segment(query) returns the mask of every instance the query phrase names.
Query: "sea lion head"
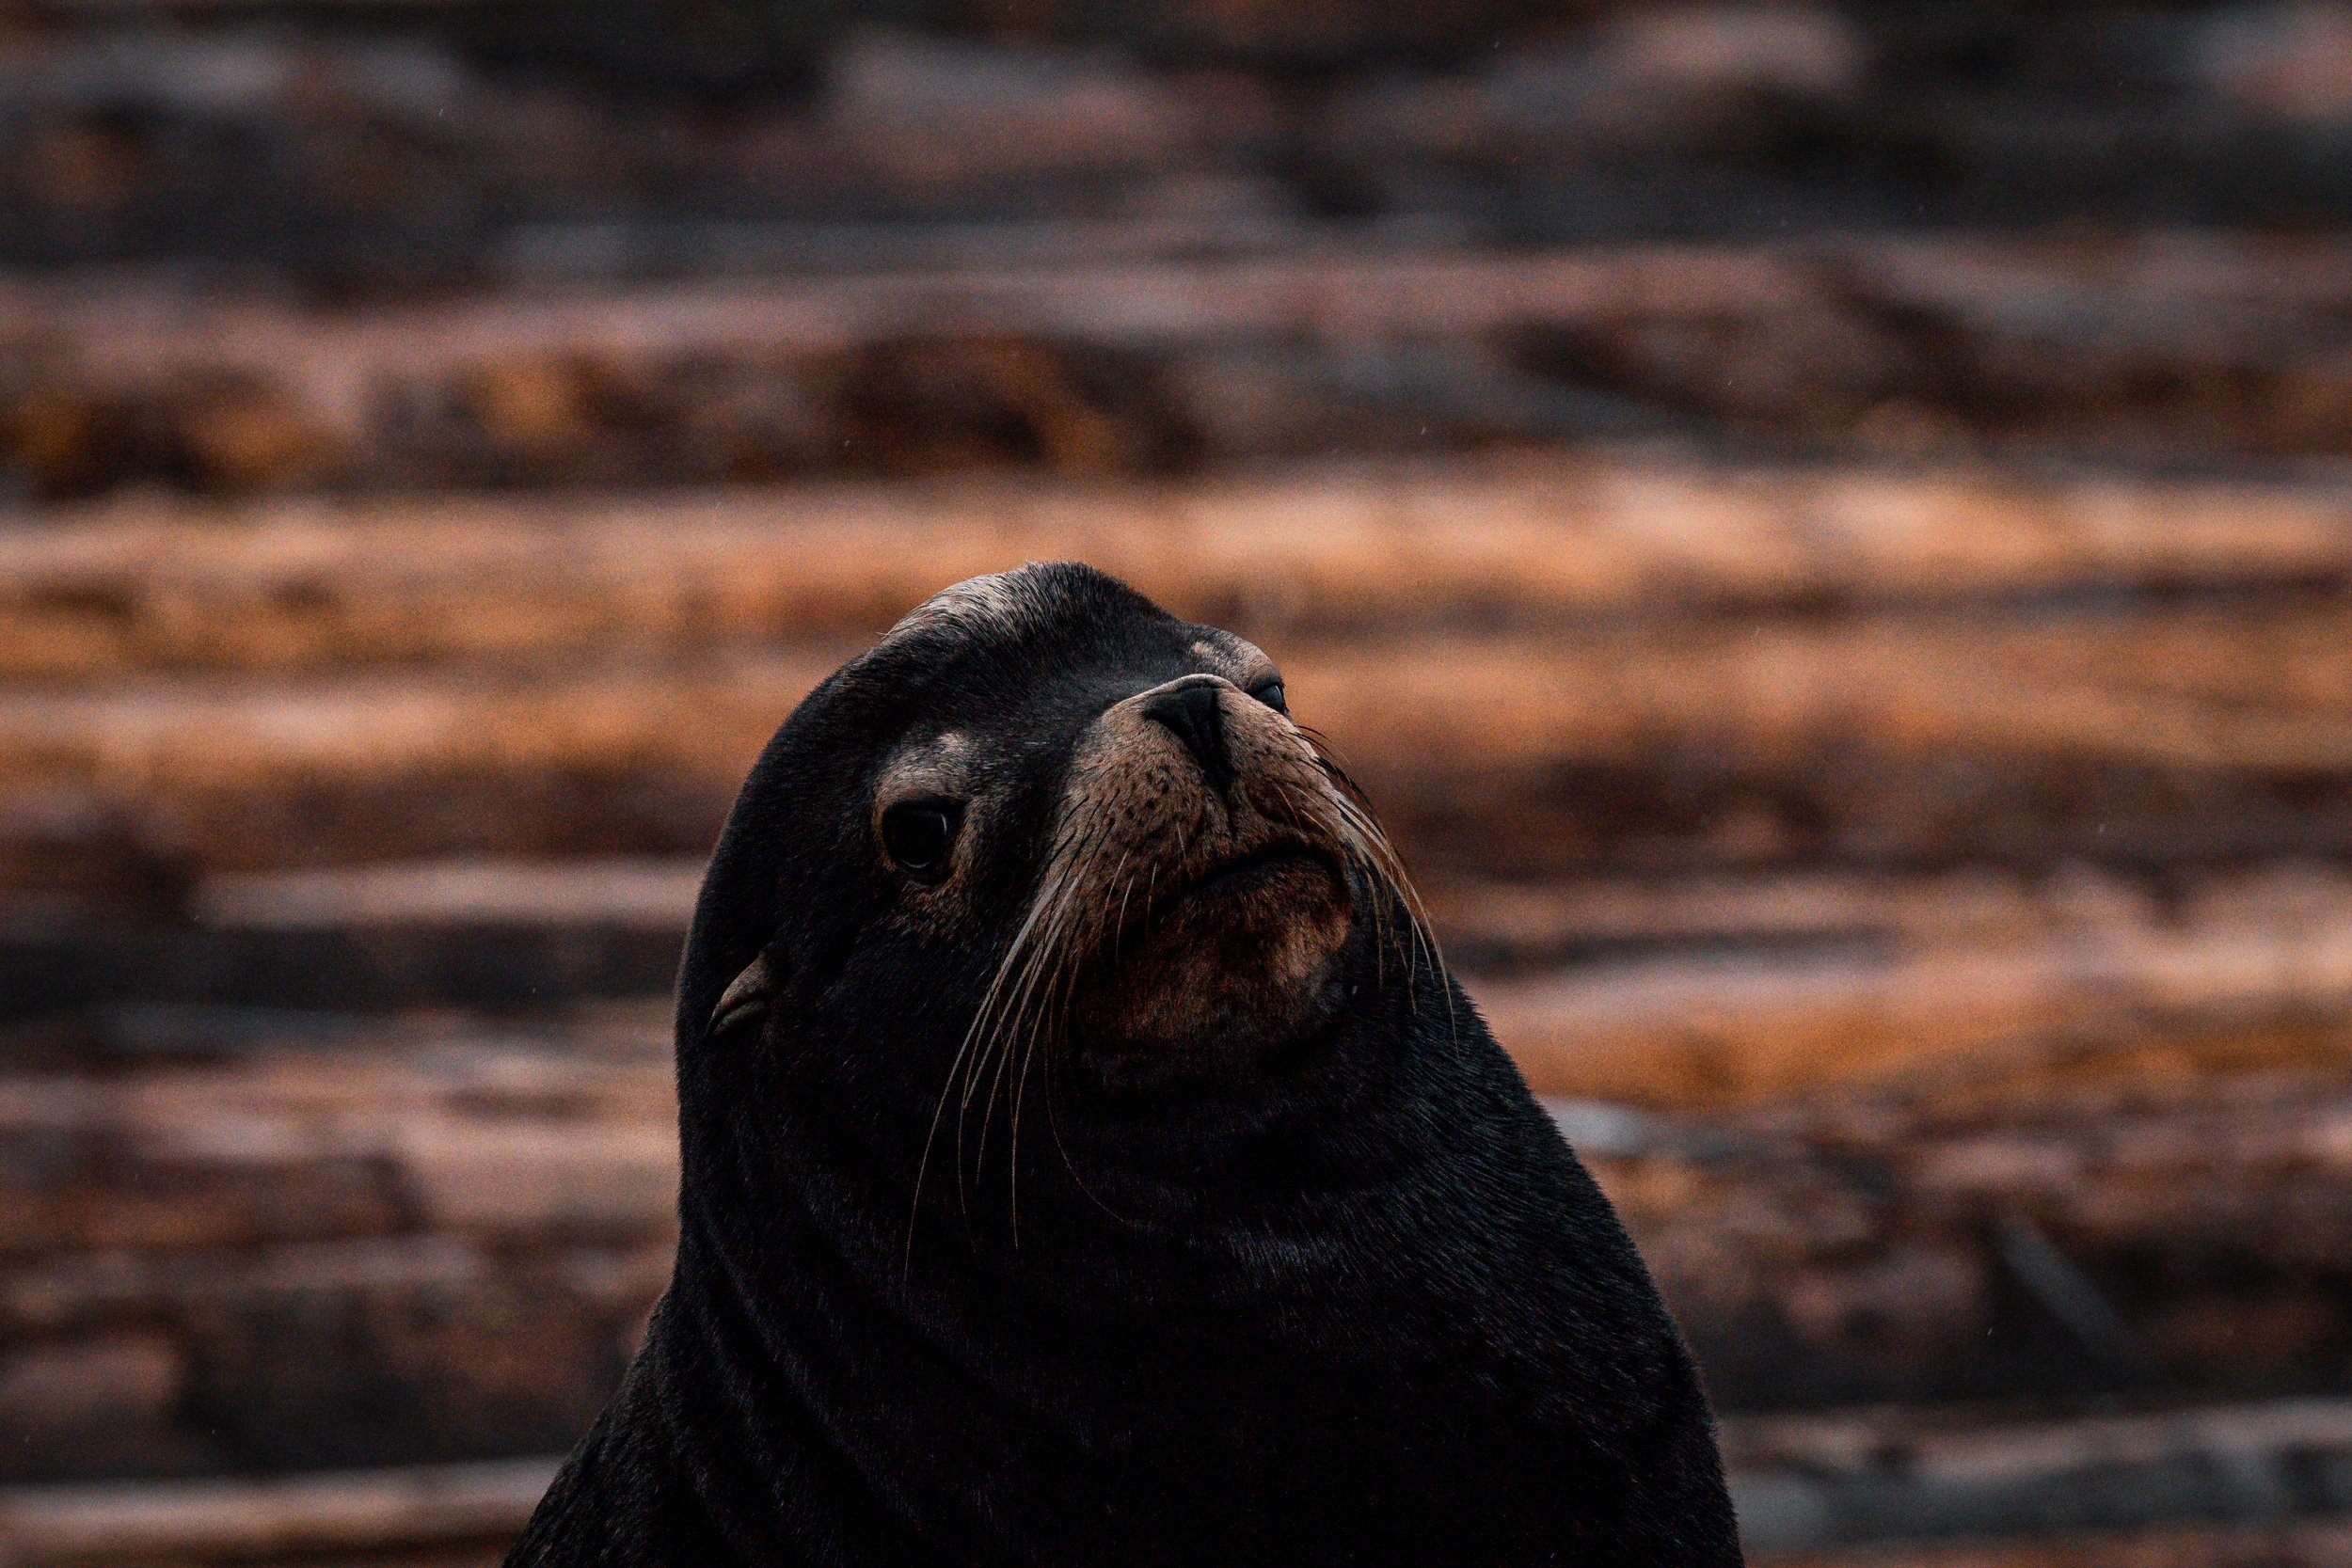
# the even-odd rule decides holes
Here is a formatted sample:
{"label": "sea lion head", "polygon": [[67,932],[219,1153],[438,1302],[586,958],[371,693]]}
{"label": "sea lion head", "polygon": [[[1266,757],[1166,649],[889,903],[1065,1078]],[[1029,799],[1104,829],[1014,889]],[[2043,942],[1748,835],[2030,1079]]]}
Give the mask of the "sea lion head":
{"label": "sea lion head", "polygon": [[1286,703],[1279,667],[1241,639],[1176,619],[1100,572],[1056,563],[968,581],[938,594],[809,693],[753,767],[712,859],[684,960],[677,1023],[682,1177],[676,1268],[622,1394],[560,1489],[619,1494],[577,1557],[612,1557],[603,1519],[691,1520],[634,1559],[1022,1562],[1522,1561],[1571,1542],[1612,1562],[1738,1560],[1696,1381],[1620,1227],[1428,944],[1386,841]]}
{"label": "sea lion head", "polygon": [[1366,996],[1402,984],[1427,942],[1395,857],[1345,779],[1290,714],[1278,665],[1241,637],[1179,620],[1097,570],[1057,562],[972,579],[937,594],[812,693],[778,733],[745,785],[707,881],[681,985],[680,1064],[721,1071],[757,1042],[794,1073],[821,1080],[843,1118],[901,1141],[913,1108],[935,1139],[944,1120],[960,1138],[1009,1117],[1012,1136],[1041,1094],[1066,1117],[1073,1097],[1102,1102],[1251,1101],[1286,1074],[1312,1073],[1320,1047]]}

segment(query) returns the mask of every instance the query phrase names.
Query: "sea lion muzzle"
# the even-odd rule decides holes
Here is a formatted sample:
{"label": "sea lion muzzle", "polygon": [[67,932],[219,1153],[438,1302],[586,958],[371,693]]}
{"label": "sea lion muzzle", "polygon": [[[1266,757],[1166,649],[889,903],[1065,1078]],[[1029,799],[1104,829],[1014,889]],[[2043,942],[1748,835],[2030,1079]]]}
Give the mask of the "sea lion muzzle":
{"label": "sea lion muzzle", "polygon": [[[1107,1085],[1134,1089],[1170,1076],[1228,1069],[1247,1054],[1308,1034],[1329,1015],[1339,997],[1337,961],[1351,934],[1359,883],[1376,885],[1386,899],[1399,884],[1392,856],[1307,736],[1281,710],[1217,673],[1195,673],[1152,686],[1106,707],[1076,739],[1029,922],[1004,960],[1009,970],[1040,965],[1043,989],[1070,996],[1067,1011],[1051,1021],[1068,1036],[1053,1042]],[[1008,1027],[985,1014],[976,1031]]]}

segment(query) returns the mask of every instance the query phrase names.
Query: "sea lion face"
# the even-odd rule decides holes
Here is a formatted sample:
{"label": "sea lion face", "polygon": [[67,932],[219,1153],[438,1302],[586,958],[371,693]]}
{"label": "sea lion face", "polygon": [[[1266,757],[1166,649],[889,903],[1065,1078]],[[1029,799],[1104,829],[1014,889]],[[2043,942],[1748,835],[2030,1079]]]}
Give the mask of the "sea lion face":
{"label": "sea lion face", "polygon": [[[1232,634],[1178,621],[1111,579],[1082,566],[1047,565],[971,580],[934,596],[812,697],[777,743],[803,735],[796,809],[775,814],[813,872],[784,899],[802,951],[834,948],[838,961],[810,1006],[860,1022],[895,1016],[910,1050],[956,1035],[949,1098],[994,1092],[1045,1053],[1062,1073],[1115,1096],[1148,1092],[1183,1080],[1230,1078],[1317,1036],[1350,993],[1361,919],[1388,922],[1403,880],[1386,841],[1288,711],[1279,672],[1263,652]],[[761,996],[771,976],[754,965],[713,1010],[722,1025]],[[866,1029],[861,1049],[887,1049]]]}
{"label": "sea lion face", "polygon": [[998,640],[1020,692],[964,723],[936,709],[897,739],[878,769],[867,813],[874,873],[891,892],[894,922],[942,944],[981,944],[998,955],[971,1027],[976,1056],[1046,1034],[1100,1085],[1131,1088],[1225,1068],[1313,1032],[1329,1015],[1343,988],[1339,969],[1356,908],[1348,802],[1308,737],[1290,719],[1279,672],[1260,649],[1225,632],[1179,623],[1136,600],[1061,649],[1066,665],[1044,675],[1016,653],[1028,620],[1050,621],[1052,598],[1029,570],[961,584],[930,601],[892,634],[962,631],[981,669]]}

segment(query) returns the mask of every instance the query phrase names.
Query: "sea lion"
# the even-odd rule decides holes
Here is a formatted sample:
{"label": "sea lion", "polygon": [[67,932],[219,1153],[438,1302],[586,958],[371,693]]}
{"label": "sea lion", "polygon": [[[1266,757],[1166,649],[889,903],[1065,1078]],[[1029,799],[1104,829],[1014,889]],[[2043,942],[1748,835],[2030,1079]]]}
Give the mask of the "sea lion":
{"label": "sea lion", "polygon": [[684,957],[675,1025],[683,1165],[676,1269],[618,1394],[556,1479],[509,1564],[1438,1564],[1724,1565],[1740,1561],[1708,1411],[1693,1365],[1616,1217],[1441,964],[1396,860],[1352,785],[1287,712],[1279,673],[1248,641],[1180,620],[1089,567],[1053,563],[968,581],[934,596],[803,701],[753,768],[712,858]]}

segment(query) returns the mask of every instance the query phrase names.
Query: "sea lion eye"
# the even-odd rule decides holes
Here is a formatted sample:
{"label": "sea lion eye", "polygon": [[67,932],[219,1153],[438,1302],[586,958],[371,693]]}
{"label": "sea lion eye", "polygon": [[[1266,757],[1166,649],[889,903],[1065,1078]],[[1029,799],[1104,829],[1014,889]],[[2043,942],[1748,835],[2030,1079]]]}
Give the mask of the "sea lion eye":
{"label": "sea lion eye", "polygon": [[1248,694],[1278,712],[1287,714],[1287,707],[1283,682],[1278,677],[1268,679],[1250,689]]}
{"label": "sea lion eye", "polygon": [[924,883],[936,883],[946,879],[948,856],[960,829],[961,807],[954,802],[934,800],[901,802],[885,810],[881,823],[884,847],[894,863],[908,876]]}

